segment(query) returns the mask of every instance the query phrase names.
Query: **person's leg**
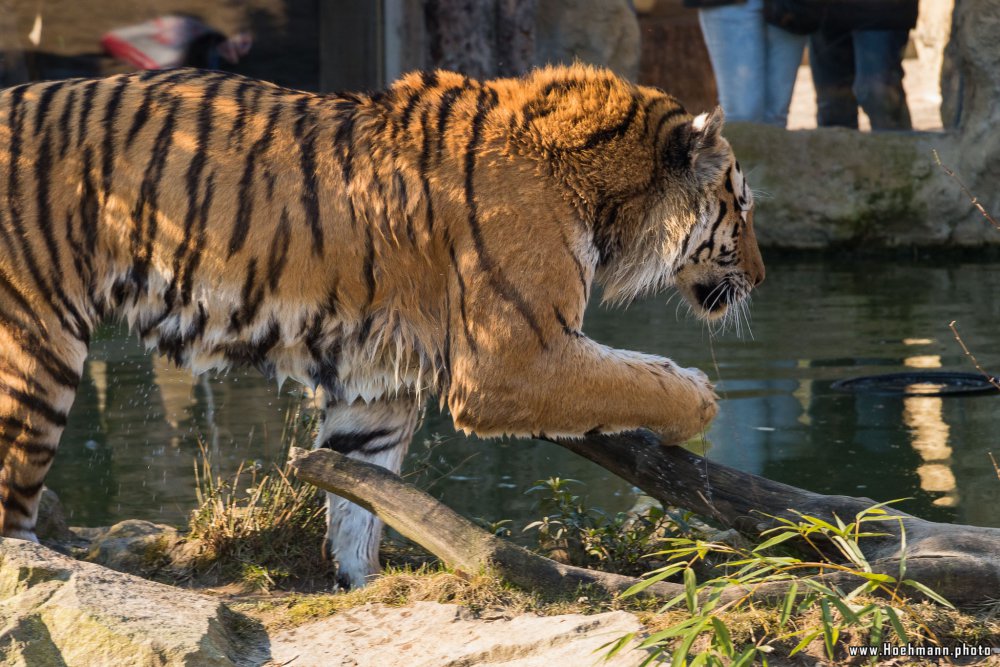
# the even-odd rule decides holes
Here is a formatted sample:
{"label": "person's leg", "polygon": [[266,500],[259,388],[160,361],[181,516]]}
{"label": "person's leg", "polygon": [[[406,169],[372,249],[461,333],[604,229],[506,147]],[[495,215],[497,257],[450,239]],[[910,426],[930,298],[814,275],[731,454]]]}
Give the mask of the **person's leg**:
{"label": "person's leg", "polygon": [[699,10],[700,23],[715,74],[720,103],[729,121],[743,121],[760,122],[764,121],[765,99],[764,26],[760,11],[752,11],[748,4],[737,4]]}
{"label": "person's leg", "polygon": [[799,67],[801,63],[806,41],[806,36],[792,33],[777,27],[765,24],[766,38],[766,66],[767,74],[766,83],[765,122],[782,127],[786,126],[789,108]]}
{"label": "person's leg", "polygon": [[902,58],[909,34],[908,30],[865,30],[853,32],[856,69],[854,91],[859,102],[870,119],[873,130],[910,130],[912,126],[902,82],[903,77]]}
{"label": "person's leg", "polygon": [[809,55],[817,102],[817,124],[821,127],[836,126],[854,128],[858,127],[858,103],[853,91],[855,72],[854,50],[851,32],[828,27],[823,27],[809,37]]}

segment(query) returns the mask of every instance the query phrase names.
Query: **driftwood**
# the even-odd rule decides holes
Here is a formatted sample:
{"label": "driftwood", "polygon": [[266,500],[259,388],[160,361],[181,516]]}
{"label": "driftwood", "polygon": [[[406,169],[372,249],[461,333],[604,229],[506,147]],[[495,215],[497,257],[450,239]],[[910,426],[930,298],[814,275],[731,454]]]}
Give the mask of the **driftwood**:
{"label": "driftwood", "polygon": [[[615,595],[636,583],[636,579],[557,563],[492,535],[381,467],[352,460],[329,450],[292,450],[289,463],[300,479],[344,497],[372,511],[392,527],[458,570],[473,572],[489,568],[519,586],[572,593],[579,585],[589,585]],[[554,442],[605,467],[667,505],[679,506],[756,537],[761,531],[777,524],[766,515],[795,518],[790,509],[828,520],[835,515],[848,522],[875,502],[867,499],[817,494],[720,465],[677,447],[663,447],[651,432],[637,432]],[[919,581],[956,604],[975,604],[1000,600],[1000,529],[933,523],[895,510],[891,513],[901,517],[906,540],[906,577]],[[860,545],[873,570],[897,577],[900,571],[901,546],[900,523],[886,521],[875,525],[885,536],[862,539]],[[772,582],[749,591],[734,587],[723,595],[723,603],[749,594],[756,599],[780,597],[788,591],[788,582]],[[684,591],[678,584],[662,582],[649,587],[646,594],[671,597]],[[853,587],[863,581],[846,573],[821,576],[822,581]]]}
{"label": "driftwood", "polygon": [[[637,431],[618,435],[586,437],[578,440],[554,440],[558,444],[591,460],[633,484],[664,504],[682,507],[755,537],[763,530],[777,525],[767,515],[795,519],[791,509],[831,521],[834,515],[849,523],[860,512],[876,503],[866,498],[817,494],[718,464],[678,447],[665,447],[648,431]],[[906,548],[906,578],[919,581],[955,604],[975,604],[1000,601],[1000,529],[930,522],[890,508],[891,515],[901,516]],[[893,576],[899,575],[902,542],[899,522],[886,521],[868,525],[888,535],[861,539],[859,546],[875,571]]]}
{"label": "driftwood", "polygon": [[[538,555],[489,533],[424,492],[417,489],[384,468],[352,459],[327,449],[308,451],[294,447],[290,453],[289,464],[299,478],[320,488],[340,495],[372,512],[405,537],[415,542],[456,570],[473,573],[490,569],[515,584],[529,589],[574,592],[582,585],[588,585],[612,594],[621,593],[639,580],[630,577],[566,565]],[[683,587],[666,583],[651,586],[648,593],[665,596],[673,596],[683,591]]]}

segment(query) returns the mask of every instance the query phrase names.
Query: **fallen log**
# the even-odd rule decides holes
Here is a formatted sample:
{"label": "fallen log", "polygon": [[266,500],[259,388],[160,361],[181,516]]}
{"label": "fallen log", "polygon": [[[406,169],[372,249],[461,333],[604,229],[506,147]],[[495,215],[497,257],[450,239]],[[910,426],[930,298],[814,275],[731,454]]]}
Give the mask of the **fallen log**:
{"label": "fallen log", "polygon": [[[288,462],[298,478],[347,499],[372,512],[405,537],[422,546],[452,568],[469,573],[491,570],[515,584],[528,589],[572,594],[582,586],[591,586],[613,595],[621,593],[640,580],[635,578],[566,565],[538,555],[489,533],[430,496],[382,467],[355,460],[328,449],[308,451],[292,447]],[[683,586],[670,583],[657,583],[648,588],[646,594],[672,597],[683,592]]]}
{"label": "fallen log", "polygon": [[[780,525],[767,515],[796,520],[793,510],[830,521],[836,516],[849,523],[859,513],[875,504],[872,499],[818,494],[718,464],[679,447],[666,447],[649,431],[636,431],[621,434],[588,436],[580,439],[557,439],[552,441],[598,464],[636,486],[665,505],[682,507],[756,538],[763,530]],[[875,572],[899,576],[901,559],[905,557],[905,577],[921,582],[953,603],[963,605],[1000,601],[1000,529],[931,522],[891,508],[892,515],[901,517],[901,521],[886,521],[875,524],[883,536],[863,538],[858,545]]]}
{"label": "fallen log", "polygon": [[[329,450],[292,449],[288,463],[300,479],[341,496],[373,512],[402,535],[419,544],[456,570],[474,572],[489,569],[521,587],[573,593],[582,584],[613,594],[620,593],[638,581],[634,578],[560,564],[492,535],[382,467],[359,462]],[[793,510],[831,521],[835,515],[848,522],[875,503],[868,499],[818,494],[729,468],[677,447],[665,447],[649,431],[552,441],[605,467],[664,504],[683,507],[756,538],[761,531],[779,524],[768,515],[796,519]],[[873,571],[899,577],[905,531],[905,577],[922,583],[955,604],[974,604],[1000,600],[1000,529],[933,523],[896,510],[891,512],[901,520],[878,523],[878,530],[886,535],[862,539],[860,546]],[[757,600],[783,598],[791,582],[774,581],[748,589],[732,585],[722,596],[723,603],[748,595]],[[863,581],[848,572],[820,575],[816,580],[852,588]],[[661,581],[647,588],[644,594],[671,597],[683,593],[683,586]]]}

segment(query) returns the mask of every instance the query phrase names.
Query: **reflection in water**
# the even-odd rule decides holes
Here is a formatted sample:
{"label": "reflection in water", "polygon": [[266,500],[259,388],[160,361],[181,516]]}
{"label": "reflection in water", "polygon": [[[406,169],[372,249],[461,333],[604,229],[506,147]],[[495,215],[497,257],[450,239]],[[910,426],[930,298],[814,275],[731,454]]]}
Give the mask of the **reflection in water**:
{"label": "reflection in water", "polygon": [[[604,344],[669,356],[682,365],[700,367],[716,380],[723,399],[719,416],[708,435],[709,457],[729,465],[818,492],[867,496],[879,501],[912,496],[902,509],[937,520],[1000,526],[1000,487],[986,453],[995,446],[1000,397],[888,397],[832,392],[831,382],[847,377],[917,368],[968,370],[962,353],[949,335],[947,323],[958,318],[969,341],[995,341],[996,322],[1000,320],[1000,264],[922,265],[770,261],[769,278],[753,299],[753,340],[739,340],[729,335],[711,339],[701,322],[677,319],[663,296],[636,303],[626,311],[591,308],[584,329]],[[242,460],[276,461],[282,450],[280,439],[286,413],[307,398],[300,388],[278,389],[250,371],[196,378],[143,351],[135,339],[111,328],[98,335],[48,484],[62,497],[74,525],[101,525],[128,517],[182,523],[195,502],[193,464],[200,438],[211,446],[220,474],[231,475]],[[631,507],[637,491],[602,469],[552,444],[526,440],[484,441],[455,434],[448,419],[431,405],[404,467],[417,482],[466,515],[494,520],[511,517],[521,524],[534,512],[535,499],[523,493],[536,480],[556,476],[583,480],[588,501],[613,512]],[[983,367],[1000,370],[1000,348],[975,349]]]}
{"label": "reflection in water", "polygon": [[[930,493],[941,494],[933,500],[934,506],[953,507],[959,504],[959,496],[956,486],[956,479],[950,467],[952,450],[948,443],[950,428],[944,420],[944,403],[942,398],[931,396],[908,396],[903,399],[904,408],[903,419],[912,434],[911,445],[924,462],[915,469],[920,480],[920,488]],[[919,355],[904,358],[904,365],[910,368],[933,369],[941,368],[941,357],[937,355]],[[906,389],[909,394],[935,394],[942,388],[937,383],[911,385]],[[915,345],[929,344],[933,342],[927,339],[904,339],[904,344]]]}

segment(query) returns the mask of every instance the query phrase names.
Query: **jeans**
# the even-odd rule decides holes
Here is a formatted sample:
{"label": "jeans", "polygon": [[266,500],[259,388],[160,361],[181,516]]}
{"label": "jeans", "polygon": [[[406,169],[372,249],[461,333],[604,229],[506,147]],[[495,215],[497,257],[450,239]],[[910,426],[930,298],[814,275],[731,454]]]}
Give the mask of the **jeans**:
{"label": "jeans", "polygon": [[806,38],[767,24],[763,17],[763,0],[749,0],[742,4],[699,9],[700,23],[715,74],[720,102],[728,120],[761,122],[785,127],[797,72],[802,58]]}
{"label": "jeans", "polygon": [[911,122],[903,87],[902,53],[908,39],[908,30],[861,30],[849,31],[824,27],[810,37],[810,60],[816,91],[819,126],[858,127],[858,103],[869,117],[873,130],[910,130]]}

